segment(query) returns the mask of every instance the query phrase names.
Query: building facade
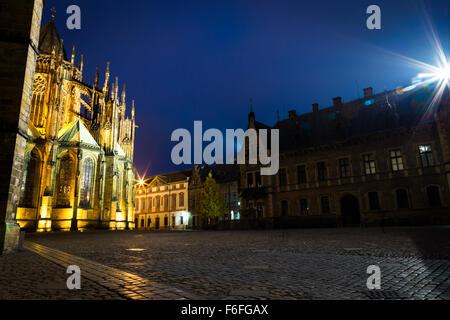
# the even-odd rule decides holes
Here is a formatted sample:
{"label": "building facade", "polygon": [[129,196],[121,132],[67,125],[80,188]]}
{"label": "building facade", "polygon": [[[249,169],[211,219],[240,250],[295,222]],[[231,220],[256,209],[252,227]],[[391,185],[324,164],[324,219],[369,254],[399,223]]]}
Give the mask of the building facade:
{"label": "building facade", "polygon": [[192,224],[192,219],[188,209],[189,194],[188,192],[189,178],[191,170],[153,176],[139,182],[137,186],[135,203],[136,207],[135,225],[138,230],[183,230],[189,228]]}
{"label": "building facade", "polygon": [[424,87],[411,92],[401,89],[374,95],[371,88],[364,89],[364,98],[344,103],[339,97],[334,99],[333,106],[320,110],[318,104],[313,104],[313,112],[297,116],[296,111],[290,111],[288,119],[280,120],[272,127],[256,121],[254,112],[250,112],[248,127],[256,129],[280,129],[280,168],[278,174],[273,176],[260,176],[258,165],[241,165],[241,191],[244,219],[282,221],[284,226],[323,226],[445,224],[450,223],[450,141],[450,99],[447,91],[439,104],[430,106],[434,87]]}
{"label": "building facade", "polygon": [[94,228],[115,229],[132,229],[134,225],[134,200],[135,170],[133,162],[135,127],[135,113],[134,100],[131,105],[131,117],[126,116],[127,109],[125,85],[120,95],[118,79],[110,85],[109,63],[107,64],[104,82],[100,87],[98,67],[93,86],[83,82],[83,55],[76,64],[76,54],[74,45],[71,56],[67,55],[53,20],[41,27],[28,123],[23,164],[24,168],[20,178],[20,194],[18,199],[17,220],[21,227],[28,230],[45,231],[57,230],[64,231]]}

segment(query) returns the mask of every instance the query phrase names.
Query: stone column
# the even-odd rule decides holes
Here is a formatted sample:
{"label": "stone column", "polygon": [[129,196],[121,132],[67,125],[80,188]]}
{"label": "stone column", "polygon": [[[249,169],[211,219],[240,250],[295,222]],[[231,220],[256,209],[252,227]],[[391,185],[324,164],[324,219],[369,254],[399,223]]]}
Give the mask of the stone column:
{"label": "stone column", "polygon": [[0,254],[14,252],[18,247],[20,228],[16,221],[17,202],[19,197],[20,183],[23,167],[27,136],[27,132],[36,60],[38,52],[39,35],[43,5],[43,0],[2,0],[0,14],[0,71],[0,142],[2,149],[0,156],[0,210]]}

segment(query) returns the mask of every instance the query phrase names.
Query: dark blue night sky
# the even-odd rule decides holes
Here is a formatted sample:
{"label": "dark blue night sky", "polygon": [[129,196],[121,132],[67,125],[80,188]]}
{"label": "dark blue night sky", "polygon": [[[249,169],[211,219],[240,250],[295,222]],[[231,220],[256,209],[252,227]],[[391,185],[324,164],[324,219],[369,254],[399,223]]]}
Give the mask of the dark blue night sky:
{"label": "dark blue night sky", "polygon": [[[252,98],[257,120],[273,126],[279,109],[281,118],[287,117],[288,110],[296,109],[298,113],[310,112],[312,103],[318,102],[322,108],[331,105],[333,96],[341,96],[346,101],[361,97],[363,88],[370,86],[377,92],[408,84],[415,75],[422,70],[387,52],[390,51],[435,65],[435,53],[429,40],[425,8],[448,56],[450,31],[449,1],[322,1],[180,1],[46,0],[43,22],[49,21],[51,6],[57,9],[55,21],[69,55],[73,44],[77,44],[77,60],[82,52],[85,58],[84,81],[92,83],[96,66],[100,66],[101,84],[107,60],[111,62],[112,77],[119,76],[119,82],[127,85],[128,107],[132,98],[136,100],[137,131],[135,150],[135,162],[139,173],[156,174],[182,169],[171,164],[170,151],[174,144],[170,140],[171,132],[178,128],[193,129],[193,120],[202,120],[204,128],[246,128],[249,109],[249,99]],[[382,31],[371,31],[366,28],[366,8],[372,4],[380,5],[382,12]],[[67,17],[66,8],[72,4],[80,5],[82,13],[82,30],[68,30],[65,26]]]}

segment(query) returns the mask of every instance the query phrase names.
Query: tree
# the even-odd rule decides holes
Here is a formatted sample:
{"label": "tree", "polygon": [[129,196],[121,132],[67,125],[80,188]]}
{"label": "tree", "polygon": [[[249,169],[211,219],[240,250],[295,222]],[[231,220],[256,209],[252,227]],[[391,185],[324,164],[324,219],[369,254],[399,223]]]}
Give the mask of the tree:
{"label": "tree", "polygon": [[220,187],[212,176],[211,172],[210,172],[204,183],[202,191],[201,191],[198,203],[198,207],[197,209],[201,216],[203,220],[207,222],[208,218],[215,219],[222,216],[226,213],[226,205],[222,195],[220,191]]}

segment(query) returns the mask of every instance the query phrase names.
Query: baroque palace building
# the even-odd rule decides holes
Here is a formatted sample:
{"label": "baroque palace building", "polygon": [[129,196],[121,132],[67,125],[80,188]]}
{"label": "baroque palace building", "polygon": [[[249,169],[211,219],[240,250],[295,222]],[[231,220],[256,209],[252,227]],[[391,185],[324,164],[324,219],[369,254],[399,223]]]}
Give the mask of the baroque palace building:
{"label": "baroque palace building", "polygon": [[79,63],[75,63],[75,45],[69,57],[66,52],[53,20],[41,27],[29,115],[23,170],[20,179],[20,188],[16,220],[23,229],[42,231],[60,230],[64,231],[89,229],[87,228],[121,229],[134,228],[134,204],[135,170],[133,163],[133,156],[135,132],[135,109],[133,100],[131,108],[131,119],[125,115],[127,110],[125,86],[119,96],[118,78],[110,85],[109,62],[107,65],[104,83],[100,86],[98,68],[93,86],[83,82],[83,56],[81,55]]}
{"label": "baroque palace building", "polygon": [[188,228],[192,223],[192,219],[188,209],[188,191],[189,179],[192,170],[184,170],[186,171],[175,172],[162,175],[156,175],[139,181],[136,191],[135,209],[136,211],[135,224],[137,229],[142,230],[169,230],[182,230]]}
{"label": "baroque palace building", "polygon": [[438,89],[432,86],[426,86],[411,91],[399,89],[374,95],[371,88],[365,89],[363,98],[344,103],[340,97],[333,99],[333,106],[319,110],[318,104],[313,105],[312,112],[300,115],[293,111],[289,111],[289,118],[280,120],[272,127],[256,121],[254,112],[250,112],[248,127],[258,129],[280,129],[280,168],[278,174],[273,176],[261,176],[259,165],[241,165],[241,197],[243,218],[266,227],[277,226],[320,226],[449,224],[450,220],[450,103],[448,88],[439,104],[432,105],[433,95]]}

